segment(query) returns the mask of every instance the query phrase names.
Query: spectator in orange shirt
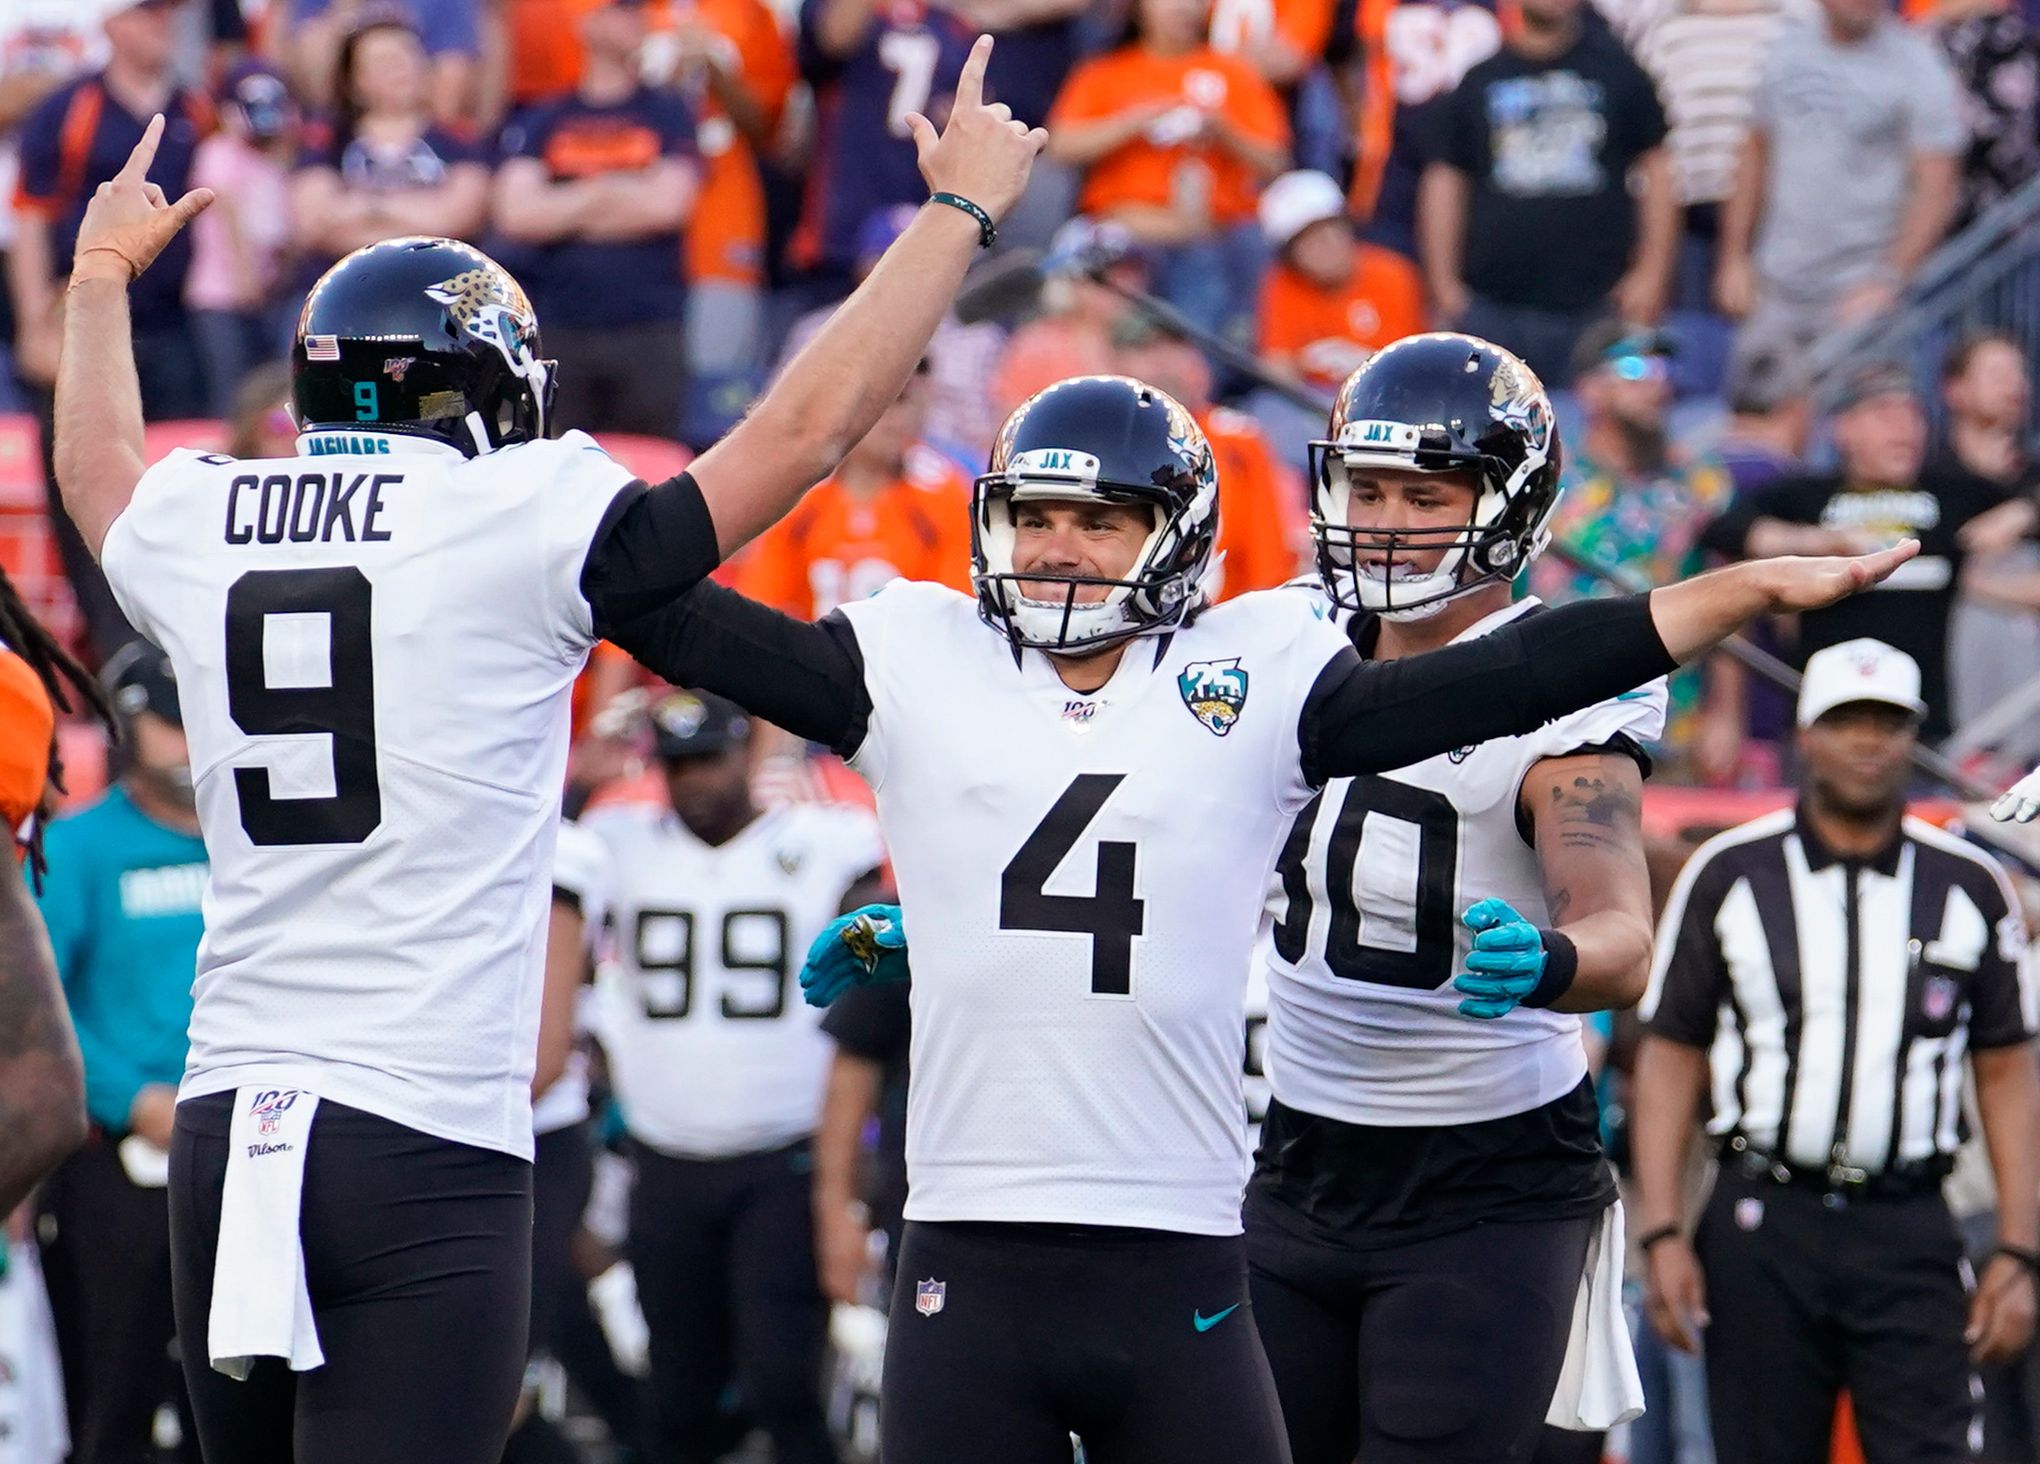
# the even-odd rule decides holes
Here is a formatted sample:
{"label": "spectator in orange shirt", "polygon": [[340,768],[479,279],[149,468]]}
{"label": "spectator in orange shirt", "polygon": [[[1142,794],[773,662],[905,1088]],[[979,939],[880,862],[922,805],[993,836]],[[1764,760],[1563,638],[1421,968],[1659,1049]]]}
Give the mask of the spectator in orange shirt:
{"label": "spectator in orange shirt", "polygon": [[1118,221],[1161,252],[1159,291],[1198,325],[1242,337],[1264,256],[1253,222],[1260,187],[1288,163],[1289,128],[1280,97],[1250,62],[1214,49],[1206,38],[1207,14],[1203,0],[1137,0],[1135,36],[1127,45],[1081,64],[1067,82],[1050,117],[1049,155],[1085,172],[1078,207],[1086,213]]}
{"label": "spectator in orange shirt", "polygon": [[1114,371],[1150,384],[1170,394],[1192,413],[1209,440],[1218,470],[1220,522],[1217,557],[1208,587],[1214,601],[1279,585],[1299,574],[1306,558],[1307,537],[1301,480],[1282,464],[1258,424],[1250,416],[1212,403],[1212,372],[1199,349],[1159,328],[1150,318],[1135,313],[1116,327]]}
{"label": "spectator in orange shirt", "polygon": [[969,482],[957,467],[919,441],[929,387],[925,366],[831,476],[806,495],[795,509],[747,551],[739,576],[744,593],[794,616],[817,619],[845,602],[866,598],[896,578],[934,581],[968,593],[970,582]]}
{"label": "spectator in orange shirt", "polygon": [[712,442],[731,426],[760,389],[765,327],[766,197],[759,159],[770,154],[797,72],[792,44],[766,0],[676,0],[672,25],[655,33],[646,47],[647,72],[675,86],[694,108],[701,173],[700,191],[682,249],[689,286],[687,325],[690,401],[685,436],[693,442]]}
{"label": "spectator in orange shirt", "polygon": [[[1299,170],[1279,178],[1263,194],[1259,213],[1265,241],[1277,253],[1260,294],[1259,351],[1265,366],[1330,398],[1374,350],[1425,328],[1425,301],[1420,273],[1406,257],[1386,247],[1360,241],[1348,215],[1344,193],[1329,175]],[[1300,470],[1306,469],[1307,441],[1322,429],[1324,412],[1310,412],[1272,390],[1261,390],[1246,405],[1284,449],[1285,459]]]}

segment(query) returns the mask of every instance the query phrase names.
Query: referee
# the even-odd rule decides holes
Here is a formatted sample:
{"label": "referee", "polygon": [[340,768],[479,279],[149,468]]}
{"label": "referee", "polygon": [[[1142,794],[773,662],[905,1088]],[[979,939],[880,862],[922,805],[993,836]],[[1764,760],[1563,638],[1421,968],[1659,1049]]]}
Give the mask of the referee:
{"label": "referee", "polygon": [[[1904,813],[1904,791],[1922,709],[1918,664],[1880,641],[1856,640],[1822,650],[1808,661],[1796,719],[1804,779],[1798,806],[1736,827],[1699,849],[1676,882],[1661,923],[1636,1070],[1632,1133],[1651,1324],[1671,1346],[1692,1352],[1704,1326],[1713,1425],[1720,1458],[1744,1464],[1825,1459],[1838,1389],[1849,1389],[1868,1457],[1917,1461],[1970,1459],[1978,1415],[1971,1364],[2015,1356],[2033,1333],[2040,1196],[2040,1073],[2036,1075],[2031,998],[2020,977],[2027,935],[2005,875],[1986,854]],[[1963,1058],[1968,1058],[2001,1203],[1998,1243],[1973,1293],[1941,1185],[1962,1139]],[[1710,1092],[1719,1172],[1689,1247],[1682,1222],[1681,1178],[1701,1097]]]}

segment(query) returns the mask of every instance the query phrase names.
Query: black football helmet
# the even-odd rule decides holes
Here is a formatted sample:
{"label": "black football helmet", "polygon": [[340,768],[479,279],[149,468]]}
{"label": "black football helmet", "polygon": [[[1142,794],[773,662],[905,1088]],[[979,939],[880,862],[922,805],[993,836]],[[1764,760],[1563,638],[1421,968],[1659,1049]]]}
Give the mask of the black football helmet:
{"label": "black football helmet", "polygon": [[[1420,619],[1488,582],[1511,579],[1544,548],[1559,495],[1561,448],[1551,404],[1537,376],[1515,355],[1485,340],[1457,333],[1430,333],[1404,338],[1380,350],[1344,381],[1333,408],[1326,438],[1309,444],[1313,531],[1319,572],[1328,595],[1344,609],[1365,609],[1392,619]],[[1351,474],[1372,468],[1471,473],[1477,490],[1468,522],[1447,529],[1355,530],[1348,520]],[[1445,550],[1437,567],[1428,574],[1404,578],[1365,571],[1362,556]]]}
{"label": "black football helmet", "polygon": [[374,431],[429,438],[450,444],[470,456],[547,435],[554,392],[554,362],[542,359],[535,313],[517,280],[479,250],[449,238],[411,237],[370,244],[338,261],[315,285],[300,315],[292,350],[293,402],[301,430]]}
{"label": "black football helmet", "polygon": [[[1094,650],[1174,627],[1199,608],[1218,530],[1217,471],[1209,444],[1191,414],[1170,396],[1135,379],[1091,375],[1063,381],[1039,392],[1014,411],[996,437],[987,471],[973,484],[973,577],[982,617],[1018,646],[1057,651]],[[1122,579],[1014,570],[1013,504],[1031,499],[1142,504],[1152,508],[1153,527],[1130,573]],[[1060,586],[1053,599],[1036,599],[1021,592],[1022,582]],[[1076,595],[1083,586],[1107,587],[1101,602],[1080,604]]]}

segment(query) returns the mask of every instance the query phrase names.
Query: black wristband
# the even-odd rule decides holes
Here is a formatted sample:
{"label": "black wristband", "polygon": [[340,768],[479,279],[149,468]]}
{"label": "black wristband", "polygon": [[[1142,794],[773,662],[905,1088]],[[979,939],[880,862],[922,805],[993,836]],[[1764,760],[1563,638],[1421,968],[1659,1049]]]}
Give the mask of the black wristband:
{"label": "black wristband", "polygon": [[1656,1244],[1681,1235],[1683,1226],[1675,1222],[1662,1225],[1638,1237],[1637,1244],[1639,1251],[1647,1256]]}
{"label": "black wristband", "polygon": [[1577,948],[1572,940],[1558,930],[1540,930],[1539,934],[1546,953],[1544,969],[1536,985],[1520,1004],[1530,1008],[1547,1008],[1565,995],[1576,978],[1579,958]]}
{"label": "black wristband", "polygon": [[931,193],[929,201],[961,210],[976,220],[980,228],[980,248],[989,248],[997,239],[997,229],[988,212],[974,202],[955,193],[944,191]]}
{"label": "black wristband", "polygon": [[1999,1242],[1994,1246],[1993,1254],[2007,1256],[2021,1263],[2036,1280],[2040,1280],[2040,1251],[2027,1250],[2004,1242]]}

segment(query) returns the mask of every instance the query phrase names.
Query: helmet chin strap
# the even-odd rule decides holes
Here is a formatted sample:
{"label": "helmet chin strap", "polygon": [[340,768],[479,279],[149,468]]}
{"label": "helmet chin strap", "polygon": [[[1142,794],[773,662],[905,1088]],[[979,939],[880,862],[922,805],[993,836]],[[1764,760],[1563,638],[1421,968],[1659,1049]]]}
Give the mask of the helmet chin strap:
{"label": "helmet chin strap", "polygon": [[495,445],[491,439],[484,421],[479,411],[469,411],[464,420],[471,437],[476,444],[477,455],[484,455],[494,450]]}

